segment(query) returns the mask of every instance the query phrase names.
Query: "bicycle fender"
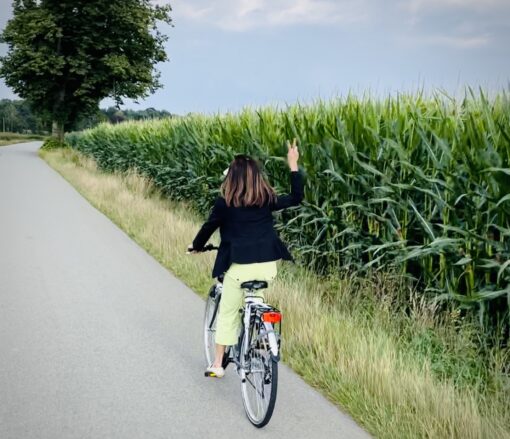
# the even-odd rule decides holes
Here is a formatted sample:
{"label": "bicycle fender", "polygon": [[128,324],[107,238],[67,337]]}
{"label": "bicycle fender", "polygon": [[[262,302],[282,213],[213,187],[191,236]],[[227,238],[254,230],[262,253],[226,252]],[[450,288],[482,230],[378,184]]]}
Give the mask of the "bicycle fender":
{"label": "bicycle fender", "polygon": [[278,357],[279,358],[278,346],[276,336],[273,327],[274,326],[270,323],[264,322],[264,326],[266,330],[270,348],[272,356],[274,357]]}

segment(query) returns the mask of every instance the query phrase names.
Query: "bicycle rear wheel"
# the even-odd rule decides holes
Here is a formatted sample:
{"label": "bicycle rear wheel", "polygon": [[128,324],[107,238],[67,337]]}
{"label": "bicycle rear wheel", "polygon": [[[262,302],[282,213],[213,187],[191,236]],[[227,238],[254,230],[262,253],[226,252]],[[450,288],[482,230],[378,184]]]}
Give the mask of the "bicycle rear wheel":
{"label": "bicycle rear wheel", "polygon": [[217,292],[216,286],[213,286],[210,291],[207,298],[204,316],[203,326],[204,336],[204,345],[206,362],[206,366],[210,366],[213,362],[215,357],[215,341],[216,325],[220,296]]}
{"label": "bicycle rear wheel", "polygon": [[246,371],[245,378],[241,383],[242,397],[245,410],[248,418],[253,425],[259,428],[264,427],[269,421],[273,413],[276,401],[278,381],[278,361],[272,356],[267,338],[264,334],[265,330],[260,324],[255,323],[252,328],[247,346],[244,346],[244,339],[241,348],[241,354],[246,360]]}

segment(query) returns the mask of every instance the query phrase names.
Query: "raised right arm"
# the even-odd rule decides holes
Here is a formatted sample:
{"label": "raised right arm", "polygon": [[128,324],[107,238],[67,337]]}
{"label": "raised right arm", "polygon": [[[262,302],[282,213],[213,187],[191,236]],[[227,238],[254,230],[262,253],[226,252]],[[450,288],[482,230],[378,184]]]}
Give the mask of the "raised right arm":
{"label": "raised right arm", "polygon": [[277,200],[272,207],[273,212],[294,206],[296,206],[300,204],[304,197],[304,192],[303,177],[299,171],[292,171],[290,175],[291,183],[291,190],[290,194],[288,194],[277,196]]}

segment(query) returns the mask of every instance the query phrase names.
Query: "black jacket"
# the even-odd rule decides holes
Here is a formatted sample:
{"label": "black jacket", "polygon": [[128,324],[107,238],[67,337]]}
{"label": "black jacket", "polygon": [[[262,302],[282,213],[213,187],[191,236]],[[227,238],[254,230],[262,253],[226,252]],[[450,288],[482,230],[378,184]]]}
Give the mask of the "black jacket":
{"label": "black jacket", "polygon": [[211,276],[216,277],[226,272],[232,263],[246,264],[250,263],[274,261],[279,259],[292,260],[291,256],[283,242],[279,238],[273,226],[274,219],[271,212],[298,205],[303,200],[303,181],[300,172],[291,172],[291,194],[278,196],[276,201],[263,207],[228,207],[224,198],[220,197],[216,200],[208,219],[201,228],[193,242],[193,248],[200,251],[205,245],[210,237],[219,226],[220,230],[221,242]]}

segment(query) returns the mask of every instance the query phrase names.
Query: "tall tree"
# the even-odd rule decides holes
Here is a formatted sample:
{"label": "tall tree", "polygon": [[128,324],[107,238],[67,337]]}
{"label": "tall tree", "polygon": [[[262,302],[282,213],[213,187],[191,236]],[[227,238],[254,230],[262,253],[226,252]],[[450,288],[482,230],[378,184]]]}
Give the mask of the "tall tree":
{"label": "tall tree", "polygon": [[168,38],[157,29],[160,21],[171,25],[170,5],[153,5],[150,0],[14,0],[13,5],[13,17],[7,24],[0,38],[9,48],[7,55],[0,58],[0,75],[14,92],[28,100],[34,110],[53,122],[53,135],[62,141],[64,132],[85,115],[95,113],[101,100],[107,97],[113,97],[119,106],[124,98],[138,98],[147,96],[161,86],[155,64],[168,60],[163,45]]}

